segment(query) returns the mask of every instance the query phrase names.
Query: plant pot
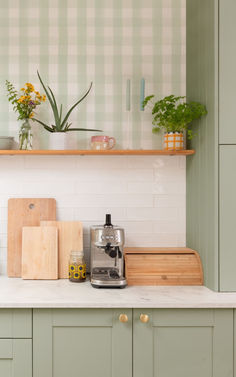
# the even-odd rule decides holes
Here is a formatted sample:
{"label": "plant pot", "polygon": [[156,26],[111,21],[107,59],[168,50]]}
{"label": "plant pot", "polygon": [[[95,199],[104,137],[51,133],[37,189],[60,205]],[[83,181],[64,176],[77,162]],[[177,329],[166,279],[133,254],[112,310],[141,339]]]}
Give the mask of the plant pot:
{"label": "plant pot", "polygon": [[183,133],[175,132],[176,133],[170,132],[164,134],[164,150],[172,151],[183,150],[184,148],[184,138]]}
{"label": "plant pot", "polygon": [[76,149],[76,140],[75,135],[70,135],[69,133],[63,132],[54,132],[49,134],[49,149],[52,150],[59,150]]}

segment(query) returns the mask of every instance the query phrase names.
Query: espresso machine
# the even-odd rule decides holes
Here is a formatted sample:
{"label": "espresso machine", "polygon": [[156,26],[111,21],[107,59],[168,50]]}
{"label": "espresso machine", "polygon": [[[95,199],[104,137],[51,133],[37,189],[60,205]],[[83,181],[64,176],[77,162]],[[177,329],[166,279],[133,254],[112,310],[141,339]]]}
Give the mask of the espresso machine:
{"label": "espresso machine", "polygon": [[125,238],[124,233],[124,229],[118,226],[113,226],[111,222],[111,215],[106,213],[105,225],[91,226],[91,283],[94,288],[124,288],[127,284],[124,274],[124,257],[123,250]]}

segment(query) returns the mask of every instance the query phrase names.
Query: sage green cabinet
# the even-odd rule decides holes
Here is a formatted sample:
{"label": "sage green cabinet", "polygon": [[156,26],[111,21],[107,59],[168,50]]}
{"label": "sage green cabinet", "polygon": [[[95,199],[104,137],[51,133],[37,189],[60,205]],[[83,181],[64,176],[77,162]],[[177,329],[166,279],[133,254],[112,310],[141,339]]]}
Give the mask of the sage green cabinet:
{"label": "sage green cabinet", "polygon": [[236,49],[235,45],[236,25],[235,21],[236,9],[236,0],[186,0],[186,26],[186,50],[187,54],[186,65],[186,84],[188,101],[198,101],[206,105],[208,112],[207,116],[193,123],[193,129],[197,136],[189,143],[189,147],[196,149],[196,154],[187,158],[187,188],[186,209],[187,219],[186,224],[187,246],[196,250],[200,253],[204,271],[204,284],[211,289],[218,291],[236,291],[236,266],[234,234],[236,227],[236,220],[233,213],[235,208],[234,194],[236,186],[234,168],[236,161],[234,150],[236,146],[235,108],[236,68]]}
{"label": "sage green cabinet", "polygon": [[0,377],[32,377],[32,309],[0,309]]}
{"label": "sage green cabinet", "polygon": [[220,283],[221,291],[227,291],[236,290],[236,244],[235,240],[236,228],[236,170],[234,166],[236,163],[236,145],[221,145],[219,149],[220,153],[219,164],[220,168],[219,175],[219,183],[220,181],[219,190],[220,205],[219,220],[220,218],[219,227],[220,272]]}
{"label": "sage green cabinet", "polygon": [[[113,377],[205,377],[233,377],[233,309],[101,309],[34,309],[33,314],[33,377],[68,377],[68,375],[80,376]],[[120,322],[119,314],[126,314],[129,322]],[[141,314],[148,314],[148,322],[143,322],[139,319]]]}
{"label": "sage green cabinet", "polygon": [[[166,309],[140,310],[134,309],[133,358],[134,377],[168,377],[172,376],[177,377],[233,377],[233,310],[223,309],[216,310],[206,309]],[[140,313],[148,314],[149,318],[149,322],[143,324],[140,320]]]}
{"label": "sage green cabinet", "polygon": [[32,309],[8,309],[2,308],[0,311],[0,338],[32,338]]}
{"label": "sage green cabinet", "polygon": [[[123,377],[132,377],[132,309],[34,309],[33,314],[33,377],[66,377],[70,376]],[[119,318],[120,314],[126,314],[128,318],[128,322],[124,323],[120,322]]]}
{"label": "sage green cabinet", "polygon": [[0,377],[32,377],[32,339],[0,339]]}
{"label": "sage green cabinet", "polygon": [[220,13],[219,22],[219,144],[236,144],[235,110],[235,99],[236,77],[236,49],[235,45],[236,25],[235,21],[236,9],[236,0],[219,0],[219,15]]}

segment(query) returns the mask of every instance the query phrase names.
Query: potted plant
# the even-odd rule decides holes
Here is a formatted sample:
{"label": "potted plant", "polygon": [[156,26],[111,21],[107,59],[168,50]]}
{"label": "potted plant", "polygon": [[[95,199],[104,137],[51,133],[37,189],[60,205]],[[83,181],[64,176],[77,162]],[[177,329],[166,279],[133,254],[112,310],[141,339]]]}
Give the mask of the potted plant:
{"label": "potted plant", "polygon": [[32,132],[30,123],[30,119],[33,118],[36,107],[46,100],[46,96],[41,94],[35,90],[34,86],[30,83],[26,83],[24,87],[21,88],[19,93],[15,88],[7,79],[6,84],[8,100],[13,104],[13,110],[19,114],[17,119],[22,121],[22,124],[20,128],[19,135],[19,149],[28,150],[32,150]]}
{"label": "potted plant", "polygon": [[153,101],[154,95],[150,95],[145,98],[143,102],[144,107],[148,105],[151,106],[153,117],[153,125],[152,132],[157,134],[160,130],[164,130],[165,133],[164,138],[164,150],[179,150],[183,149],[183,133],[186,129],[188,138],[190,139],[194,136],[192,131],[189,127],[192,121],[198,119],[202,116],[208,114],[205,106],[197,102],[191,102],[187,103],[183,101],[186,97],[173,95],[167,96],[160,100],[156,102]]}
{"label": "potted plant", "polygon": [[40,81],[45,91],[47,97],[51,106],[54,118],[54,124],[48,125],[41,121],[33,117],[32,120],[37,122],[43,126],[45,130],[47,130],[50,134],[50,138],[49,142],[50,146],[50,149],[57,150],[62,150],[68,148],[68,139],[67,141],[68,132],[79,131],[86,131],[101,132],[101,130],[94,129],[80,128],[72,128],[71,125],[73,124],[68,121],[70,115],[77,105],[85,99],[89,93],[92,87],[92,81],[89,88],[85,94],[71,107],[63,118],[63,114],[62,103],[60,106],[60,111],[59,109],[54,95],[50,87],[46,88],[38,72],[37,73]]}

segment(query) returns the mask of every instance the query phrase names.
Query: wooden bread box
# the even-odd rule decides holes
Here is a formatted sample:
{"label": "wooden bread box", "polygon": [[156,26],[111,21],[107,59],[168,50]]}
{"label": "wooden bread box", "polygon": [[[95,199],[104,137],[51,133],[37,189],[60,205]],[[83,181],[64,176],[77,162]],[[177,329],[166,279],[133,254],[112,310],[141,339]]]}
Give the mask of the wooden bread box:
{"label": "wooden bread box", "polygon": [[163,248],[127,247],[125,250],[125,269],[128,285],[167,285],[203,285],[203,272],[201,260],[199,255],[196,251],[189,248]]}

